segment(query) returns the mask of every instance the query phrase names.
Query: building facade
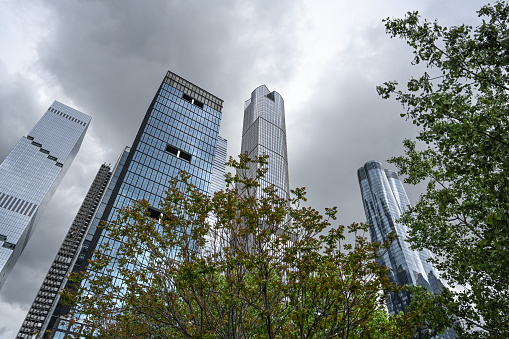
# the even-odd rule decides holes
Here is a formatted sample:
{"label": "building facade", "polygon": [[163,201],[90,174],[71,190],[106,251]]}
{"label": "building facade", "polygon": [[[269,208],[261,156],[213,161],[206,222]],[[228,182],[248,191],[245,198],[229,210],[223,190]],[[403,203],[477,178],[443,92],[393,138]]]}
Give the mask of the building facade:
{"label": "building facade", "polygon": [[77,153],[90,123],[91,117],[59,102],[55,101],[27,136],[21,139],[0,166],[0,289],[21,254],[34,231],[39,217],[64,176]]}
{"label": "building facade", "polygon": [[227,140],[219,136],[218,136],[212,174],[211,179],[209,191],[209,195],[212,196],[215,192],[226,189],[225,175],[226,171],[227,151]]}
{"label": "building facade", "polygon": [[[359,168],[357,172],[367,223],[371,225],[370,234],[372,242],[385,242],[389,233],[394,232],[398,237],[378,259],[379,264],[390,268],[389,280],[400,285],[419,285],[427,288],[431,293],[439,293],[445,286],[440,279],[438,273],[428,261],[434,255],[428,250],[417,251],[410,249],[410,244],[405,240],[408,236],[408,228],[397,221],[404,212],[408,210],[410,204],[402,183],[395,171],[384,169],[380,162],[374,161],[369,161],[363,167]],[[404,291],[400,293],[389,293],[387,305],[390,314],[407,313],[411,295],[409,291]],[[448,328],[439,338],[455,338],[455,332]]]}
{"label": "building facade", "polygon": [[[284,101],[280,94],[274,91],[270,92],[266,86],[262,85],[255,89],[251,94],[251,98],[246,101],[244,107],[244,117],[241,148],[241,153],[247,153],[252,158],[264,155],[269,155],[267,170],[265,176],[260,182],[261,189],[271,184],[275,185],[278,190],[280,197],[289,199],[290,195],[286,132],[285,118]],[[253,166],[247,173],[247,177],[254,177],[258,167]],[[256,196],[260,196],[259,190]]]}
{"label": "building facade", "polygon": [[100,168],[61,246],[44,280],[20,329],[16,338],[23,339],[28,338],[32,338],[34,334],[44,333],[49,324],[51,327],[50,321],[55,318],[59,311],[63,306],[59,301],[60,297],[59,293],[65,286],[67,282],[66,278],[76,263],[78,250],[82,244],[89,227],[93,221],[98,224],[94,217],[112,175],[111,168],[109,165],[103,164]]}
{"label": "building facade", "polygon": [[[209,193],[216,154],[218,147],[220,121],[223,101],[215,96],[169,71],[165,77],[146,113],[131,149],[126,158],[100,219],[108,221],[115,220],[119,209],[129,205],[134,201],[144,199],[148,201],[152,209],[157,210],[160,201],[164,198],[169,180],[183,170],[191,175],[190,182],[205,193]],[[108,242],[115,248],[115,240],[109,238],[108,233],[99,227],[92,230],[91,226],[89,247],[84,256],[85,260],[92,257],[92,252],[98,245]],[[64,317],[59,317],[52,328],[55,339],[66,337],[69,334],[81,332],[81,324],[77,323],[72,326]]]}

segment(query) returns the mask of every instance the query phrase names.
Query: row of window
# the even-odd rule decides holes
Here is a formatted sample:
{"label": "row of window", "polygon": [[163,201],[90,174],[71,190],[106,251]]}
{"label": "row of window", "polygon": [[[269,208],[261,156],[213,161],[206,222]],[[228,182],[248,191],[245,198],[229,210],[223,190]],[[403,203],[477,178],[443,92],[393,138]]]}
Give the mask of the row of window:
{"label": "row of window", "polygon": [[51,107],[50,106],[49,111],[50,111],[59,115],[67,119],[79,124],[83,126],[86,126],[86,123],[80,120],[62,112]]}
{"label": "row of window", "polygon": [[[193,102],[183,98],[184,93],[180,91],[170,91],[170,92],[162,90],[159,93],[157,101],[165,105],[169,102],[177,103],[177,104],[186,109],[194,112],[198,115],[207,119],[214,120],[216,119],[221,120],[221,112],[204,104],[202,108],[196,105],[188,105]],[[191,97],[191,99],[195,99],[191,96],[187,95],[187,97]],[[199,102],[202,103],[201,99]],[[166,106],[170,106],[169,104]]]}
{"label": "row of window", "polygon": [[198,129],[202,132],[219,129],[220,119],[212,116],[206,117],[203,116],[189,108],[180,106],[177,104],[169,100],[165,102],[159,98],[154,107],[154,109],[159,113],[152,112],[150,117],[154,117],[162,121],[165,130],[175,126],[175,121],[179,121],[189,125],[193,128]]}
{"label": "row of window", "polygon": [[39,143],[33,140],[35,139],[31,136],[27,136],[27,139],[32,140],[31,144],[37,147],[39,147],[39,151],[43,153],[48,155],[47,158],[51,160],[56,162],[55,165],[59,167],[63,167],[63,165],[62,163],[58,162],[58,158],[55,157],[50,155],[50,151],[43,148],[42,149],[42,144]]}
{"label": "row of window", "polygon": [[196,96],[202,101],[206,104],[205,108],[209,108],[210,110],[214,110],[220,112],[222,108],[222,100],[215,98],[217,100],[209,100],[212,99],[210,95],[208,97],[201,95],[195,91],[189,89],[182,85],[177,82],[171,80],[166,83],[163,83],[163,89],[174,94],[179,94],[179,97],[185,91],[188,93],[192,93]]}
{"label": "row of window", "polygon": [[[200,172],[212,172],[213,155],[201,150],[195,150],[194,154],[192,154],[192,164],[187,161],[179,165],[178,166],[173,157],[168,157],[165,151],[167,143],[159,142],[154,145],[154,141],[149,139],[148,142],[140,142],[138,149],[135,160],[150,168],[166,174],[170,173],[172,167],[177,166],[180,170],[184,170],[188,172],[192,175],[200,176]],[[178,146],[173,143],[173,147]],[[174,173],[177,174],[178,171]]]}
{"label": "row of window", "polygon": [[31,217],[37,206],[37,205],[24,200],[19,198],[16,198],[5,193],[0,193],[0,207]]}

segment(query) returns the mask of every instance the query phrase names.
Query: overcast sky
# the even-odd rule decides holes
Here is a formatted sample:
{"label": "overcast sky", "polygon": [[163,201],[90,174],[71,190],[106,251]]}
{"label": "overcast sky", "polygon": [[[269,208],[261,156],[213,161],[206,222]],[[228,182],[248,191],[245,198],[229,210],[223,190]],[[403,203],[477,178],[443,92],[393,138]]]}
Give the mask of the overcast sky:
{"label": "overcast sky", "polygon": [[[221,135],[228,140],[228,156],[239,154],[244,104],[253,89],[262,84],[280,93],[285,100],[290,180],[291,187],[307,187],[309,204],[321,210],[330,206],[339,206],[339,224],[365,220],[355,171],[368,160],[378,160],[391,168],[385,161],[390,157],[402,154],[401,140],[415,135],[416,129],[399,116],[403,109],[393,100],[382,100],[376,93],[376,86],[390,79],[403,82],[420,72],[411,65],[412,52],[404,42],[387,36],[381,19],[402,16],[408,11],[417,9],[424,18],[435,19],[447,26],[465,23],[476,25],[479,21],[475,12],[484,2],[465,0],[362,0],[356,1],[286,0],[128,1],[124,0],[56,1],[0,0],[0,162],[4,159],[22,136],[26,136],[52,102],[57,100],[92,116],[92,122],[79,153],[44,213],[33,236],[0,293],[0,338],[14,338],[57,251],[101,163],[115,163],[125,145],[131,145],[144,114],[168,69],[224,100]],[[422,187],[406,187],[412,203],[417,200]]]}

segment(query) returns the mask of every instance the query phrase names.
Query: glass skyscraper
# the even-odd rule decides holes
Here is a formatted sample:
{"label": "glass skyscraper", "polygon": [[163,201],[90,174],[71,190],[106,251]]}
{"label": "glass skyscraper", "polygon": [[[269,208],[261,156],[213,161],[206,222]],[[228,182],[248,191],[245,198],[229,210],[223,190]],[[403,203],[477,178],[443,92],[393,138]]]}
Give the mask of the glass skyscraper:
{"label": "glass skyscraper", "polygon": [[[280,94],[274,91],[270,92],[266,86],[262,85],[255,89],[251,94],[251,98],[245,102],[244,111],[244,117],[241,148],[242,153],[247,152],[252,159],[265,154],[269,156],[268,162],[268,170],[260,184],[262,188],[272,184],[275,185],[278,190],[280,197],[288,199],[290,196],[286,132],[284,102]],[[248,177],[254,177],[257,167],[252,166],[247,173]],[[256,195],[260,197],[260,191]]]}
{"label": "glass skyscraper", "polygon": [[[122,161],[122,168],[109,196],[104,197],[105,207],[99,220],[114,221],[120,208],[130,205],[134,201],[144,199],[148,201],[151,209],[158,211],[159,202],[164,198],[169,180],[183,170],[192,175],[190,181],[206,194],[211,192],[211,183],[215,160],[219,150],[226,150],[226,141],[218,136],[223,101],[215,96],[169,71],[165,77],[146,113],[132,147]],[[109,237],[107,232],[92,225],[86,238],[90,240],[87,251],[82,255],[85,260],[92,257],[93,251],[98,245],[108,242],[115,249],[115,241]],[[60,316],[53,327],[54,339],[63,338],[71,333],[80,333],[82,324],[78,323],[71,327],[68,321]]]}
{"label": "glass skyscraper", "polygon": [[44,208],[55,191],[68,169],[79,149],[89,125],[91,117],[59,102],[55,101],[27,136],[21,139],[0,166],[0,289],[22,252],[34,231],[37,222]]}
{"label": "glass skyscraper", "polygon": [[[370,234],[372,242],[385,242],[389,233],[394,232],[398,237],[378,259],[379,264],[387,267],[392,270],[389,274],[389,280],[400,285],[419,285],[427,288],[431,293],[438,293],[444,286],[439,277],[438,273],[427,260],[433,256],[429,250],[418,251],[410,249],[410,244],[405,240],[408,236],[408,228],[397,221],[405,211],[409,209],[410,204],[402,183],[398,177],[397,173],[391,170],[384,169],[380,162],[374,161],[369,161],[357,171],[367,222],[371,225]],[[407,312],[411,296],[410,292],[404,291],[398,294],[390,292],[387,306],[390,314],[397,314],[401,311]],[[443,334],[438,337],[445,338],[455,338],[454,330],[449,329]]]}

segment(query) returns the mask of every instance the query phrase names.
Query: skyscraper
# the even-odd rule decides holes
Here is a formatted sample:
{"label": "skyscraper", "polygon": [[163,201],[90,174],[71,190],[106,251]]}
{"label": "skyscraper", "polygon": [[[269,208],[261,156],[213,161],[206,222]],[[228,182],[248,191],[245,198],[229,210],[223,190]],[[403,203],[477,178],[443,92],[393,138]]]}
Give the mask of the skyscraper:
{"label": "skyscraper", "polygon": [[[433,256],[429,250],[416,251],[410,249],[410,244],[405,240],[408,236],[408,228],[397,221],[408,208],[410,204],[402,183],[399,179],[397,173],[391,170],[386,170],[378,161],[369,161],[357,171],[367,221],[370,225],[370,235],[373,242],[385,242],[389,233],[394,232],[398,237],[384,254],[378,259],[379,263],[391,269],[389,276],[390,280],[401,285],[419,285],[427,288],[434,293],[439,292],[444,286],[440,280],[437,272],[427,260]],[[397,314],[402,310],[405,314],[411,298],[410,292],[403,292],[399,294],[390,293],[388,307],[390,314]]]}
{"label": "skyscraper", "polygon": [[100,204],[101,199],[106,189],[112,173],[109,165],[103,164],[100,168],[77,214],[52,264],[18,333],[17,338],[30,338],[37,333],[44,333],[53,314],[57,309],[62,308],[61,302],[59,305],[59,291],[61,291],[67,282],[66,278],[72,266],[76,264],[78,250],[84,239],[90,225],[93,220],[98,224],[98,220],[94,220],[94,215]]}
{"label": "skyscraper", "polygon": [[0,289],[21,254],[34,231],[37,222],[44,208],[57,188],[77,153],[81,145],[91,119],[88,115],[55,101],[27,136],[21,139],[0,166],[0,244]]}
{"label": "skyscraper", "polygon": [[[209,193],[211,180],[217,149],[226,148],[226,141],[218,136],[221,118],[222,100],[173,73],[168,71],[146,113],[131,149],[127,156],[100,219],[108,221],[115,220],[119,209],[130,204],[134,201],[144,199],[149,202],[151,212],[159,212],[158,204],[165,195],[169,180],[183,170],[192,175],[190,181],[204,193]],[[115,248],[115,240],[109,238],[108,233],[100,228],[90,227],[87,237],[91,239],[88,250],[83,255],[84,260],[91,258],[93,250],[99,245],[108,242]],[[70,333],[79,333],[81,329],[79,322],[71,327],[68,321],[60,317],[56,321],[53,327],[54,338],[63,338]]]}
{"label": "skyscraper", "polygon": [[[243,153],[247,152],[252,159],[265,154],[269,156],[268,170],[264,178],[260,181],[261,188],[274,184],[278,190],[280,197],[289,199],[289,182],[287,148],[285,118],[284,101],[280,94],[274,91],[270,92],[266,86],[262,85],[255,89],[251,94],[251,98],[246,101],[244,107],[244,119],[242,136],[241,151]],[[257,167],[252,167],[247,174],[250,177],[254,177]],[[256,195],[260,197],[260,191]]]}
{"label": "skyscraper", "polygon": [[[397,221],[404,212],[408,210],[410,204],[402,183],[395,171],[384,169],[380,162],[374,161],[369,161],[357,171],[367,222],[371,225],[370,234],[372,242],[385,242],[389,233],[394,232],[398,237],[378,259],[379,264],[390,268],[389,280],[400,285],[419,285],[426,288],[433,293],[438,293],[445,287],[439,277],[438,273],[428,261],[434,255],[428,250],[417,251],[410,249],[410,244],[405,240],[408,236],[408,228]],[[387,306],[390,314],[397,314],[402,311],[406,314],[412,294],[408,291],[397,293],[389,292]],[[456,338],[455,332],[449,328],[436,338]]]}

